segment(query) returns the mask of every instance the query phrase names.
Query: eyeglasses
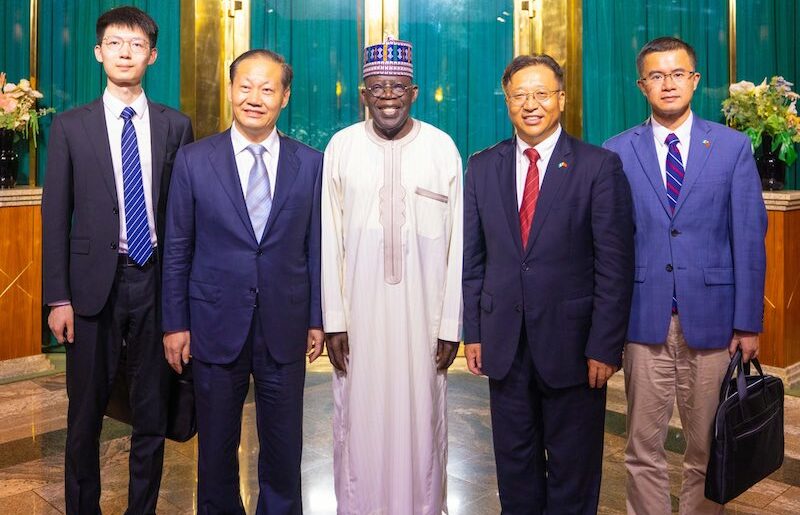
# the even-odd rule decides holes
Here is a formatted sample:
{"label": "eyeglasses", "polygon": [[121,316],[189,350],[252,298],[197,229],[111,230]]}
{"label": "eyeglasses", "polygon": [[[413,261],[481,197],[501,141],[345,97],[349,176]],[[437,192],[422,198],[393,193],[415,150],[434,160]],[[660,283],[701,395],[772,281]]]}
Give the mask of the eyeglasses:
{"label": "eyeglasses", "polygon": [[683,84],[697,73],[693,71],[677,70],[671,73],[666,73],[656,72],[652,73],[647,77],[642,77],[640,81],[656,84],[662,84],[669,76],[675,84]]}
{"label": "eyeglasses", "polygon": [[507,96],[507,99],[510,104],[518,107],[523,105],[527,102],[528,98],[532,97],[540,104],[544,104],[554,95],[563,90],[554,90],[550,91],[544,90],[539,90],[532,92],[517,93]]}
{"label": "eyeglasses", "polygon": [[103,44],[111,53],[117,53],[121,51],[125,43],[128,43],[132,53],[140,55],[147,54],[150,49],[150,45],[148,41],[140,38],[125,39],[114,36],[109,36],[104,38],[103,39]]}
{"label": "eyeglasses", "polygon": [[[374,98],[398,98],[403,96],[409,90],[417,88],[416,84],[407,86],[400,83],[394,83],[392,84],[376,84],[364,89],[370,93]],[[385,95],[387,90],[390,90],[391,96]]]}

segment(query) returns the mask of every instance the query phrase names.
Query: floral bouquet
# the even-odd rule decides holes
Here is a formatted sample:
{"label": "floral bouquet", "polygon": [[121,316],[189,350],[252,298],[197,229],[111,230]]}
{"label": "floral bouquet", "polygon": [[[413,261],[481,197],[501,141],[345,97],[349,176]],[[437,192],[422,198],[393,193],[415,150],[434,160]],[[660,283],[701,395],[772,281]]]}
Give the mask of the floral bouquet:
{"label": "floral bouquet", "polygon": [[43,97],[42,93],[32,88],[29,81],[25,79],[21,79],[18,84],[6,83],[6,74],[0,71],[0,129],[11,130],[25,138],[31,137],[36,145],[36,138],[39,131],[39,118],[55,111],[51,108],[36,108],[36,100]]}

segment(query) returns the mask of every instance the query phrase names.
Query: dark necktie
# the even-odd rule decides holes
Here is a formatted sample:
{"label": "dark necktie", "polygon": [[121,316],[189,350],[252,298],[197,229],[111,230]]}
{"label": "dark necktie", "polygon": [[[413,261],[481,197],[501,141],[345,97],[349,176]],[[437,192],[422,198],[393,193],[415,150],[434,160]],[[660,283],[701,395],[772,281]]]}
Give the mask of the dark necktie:
{"label": "dark necktie", "polygon": [[142,176],[142,172],[136,134],[131,118],[137,113],[129,106],[123,109],[121,116],[124,121],[121,140],[122,158],[122,170],[126,231],[129,257],[139,265],[143,265],[150,259],[153,250],[150,235]]}
{"label": "dark necktie", "polygon": [[[668,152],[666,160],[666,186],[669,205],[673,214],[677,203],[684,178],[685,173],[680,152],[678,148],[679,139],[674,133],[670,133],[667,137],[665,141],[668,147]],[[677,302],[675,290],[673,288],[672,305],[672,312],[677,314]]]}

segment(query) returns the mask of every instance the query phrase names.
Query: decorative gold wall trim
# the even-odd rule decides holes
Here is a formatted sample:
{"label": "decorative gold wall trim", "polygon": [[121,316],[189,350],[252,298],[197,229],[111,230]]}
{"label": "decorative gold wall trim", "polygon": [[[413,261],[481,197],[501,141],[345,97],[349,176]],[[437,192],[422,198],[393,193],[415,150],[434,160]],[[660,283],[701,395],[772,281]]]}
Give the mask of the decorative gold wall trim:
{"label": "decorative gold wall trim", "polygon": [[582,12],[582,0],[567,0],[567,22],[566,41],[567,47],[565,67],[567,98],[567,105],[564,115],[566,128],[569,133],[577,137],[582,137],[583,133],[582,114],[583,106],[582,45],[582,29],[583,25]]}
{"label": "decorative gold wall trim", "polygon": [[736,82],[737,69],[737,58],[736,9],[737,0],[728,0],[728,20],[729,36],[728,40],[729,50],[729,83],[733,83]]}
{"label": "decorative gold wall trim", "polygon": [[220,93],[219,130],[229,127],[232,122],[232,109],[228,94],[230,80],[228,71],[231,64],[236,57],[250,49],[250,0],[225,0],[223,26],[223,59],[221,83],[222,85]]}
{"label": "decorative gold wall trim", "polygon": [[[39,61],[38,41],[39,25],[39,4],[38,0],[30,0],[29,25],[29,44],[30,48],[29,63],[30,79],[31,85],[34,89],[38,89]],[[29,149],[29,179],[28,184],[31,186],[36,186],[38,169],[37,149],[34,138],[30,138],[28,143]]]}
{"label": "decorative gold wall trim", "polygon": [[[399,33],[399,0],[363,0],[364,14],[364,47],[379,43],[383,41],[385,37],[390,35],[396,38],[403,38]],[[363,107],[364,118],[369,120],[369,114],[366,104]]]}
{"label": "decorative gold wall trim", "polygon": [[567,132],[578,137],[582,136],[582,0],[550,0],[546,2],[539,0],[516,0],[514,6],[514,56],[535,53],[547,53],[564,67],[567,104],[562,120]]}
{"label": "decorative gold wall trim", "polygon": [[228,67],[235,57],[250,48],[250,0],[181,0],[181,44],[180,48],[181,66],[181,91],[180,95],[181,109],[192,119],[196,139],[214,134],[228,127],[231,122],[231,108],[227,96],[228,86]]}
{"label": "decorative gold wall trim", "polygon": [[364,0],[364,47],[382,42],[387,35],[399,38],[399,0]]}

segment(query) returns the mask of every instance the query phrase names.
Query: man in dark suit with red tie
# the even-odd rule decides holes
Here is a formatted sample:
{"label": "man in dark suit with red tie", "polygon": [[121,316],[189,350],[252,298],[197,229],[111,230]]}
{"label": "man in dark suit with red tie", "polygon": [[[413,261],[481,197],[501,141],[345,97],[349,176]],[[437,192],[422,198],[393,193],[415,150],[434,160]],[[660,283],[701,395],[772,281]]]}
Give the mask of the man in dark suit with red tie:
{"label": "man in dark suit with red tie", "polygon": [[617,155],[574,139],[561,129],[560,118],[566,102],[561,67],[547,55],[517,56],[506,69],[502,79],[508,110],[517,135],[470,157],[466,178],[463,288],[465,353],[471,372],[489,376],[493,434],[500,499],[504,514],[596,514],[600,485],[606,393],[605,383],[620,365],[631,298],[633,275],[633,228],[630,190]]}
{"label": "man in dark suit with red tie", "polygon": [[43,226],[44,300],[51,308],[47,323],[59,342],[66,343],[68,408],[65,477],[66,512],[70,514],[100,513],[99,437],[103,418],[119,363],[124,362],[130,393],[132,425],[128,514],[155,514],[162,469],[170,374],[161,344],[159,293],[159,258],[164,238],[164,212],[174,157],[179,147],[193,140],[190,119],[175,110],[148,100],[140,86],[147,67],[155,62],[158,27],[149,15],[130,6],[104,12],[97,21],[95,56],[109,78],[103,97],[55,117],[51,130],[42,208]]}

